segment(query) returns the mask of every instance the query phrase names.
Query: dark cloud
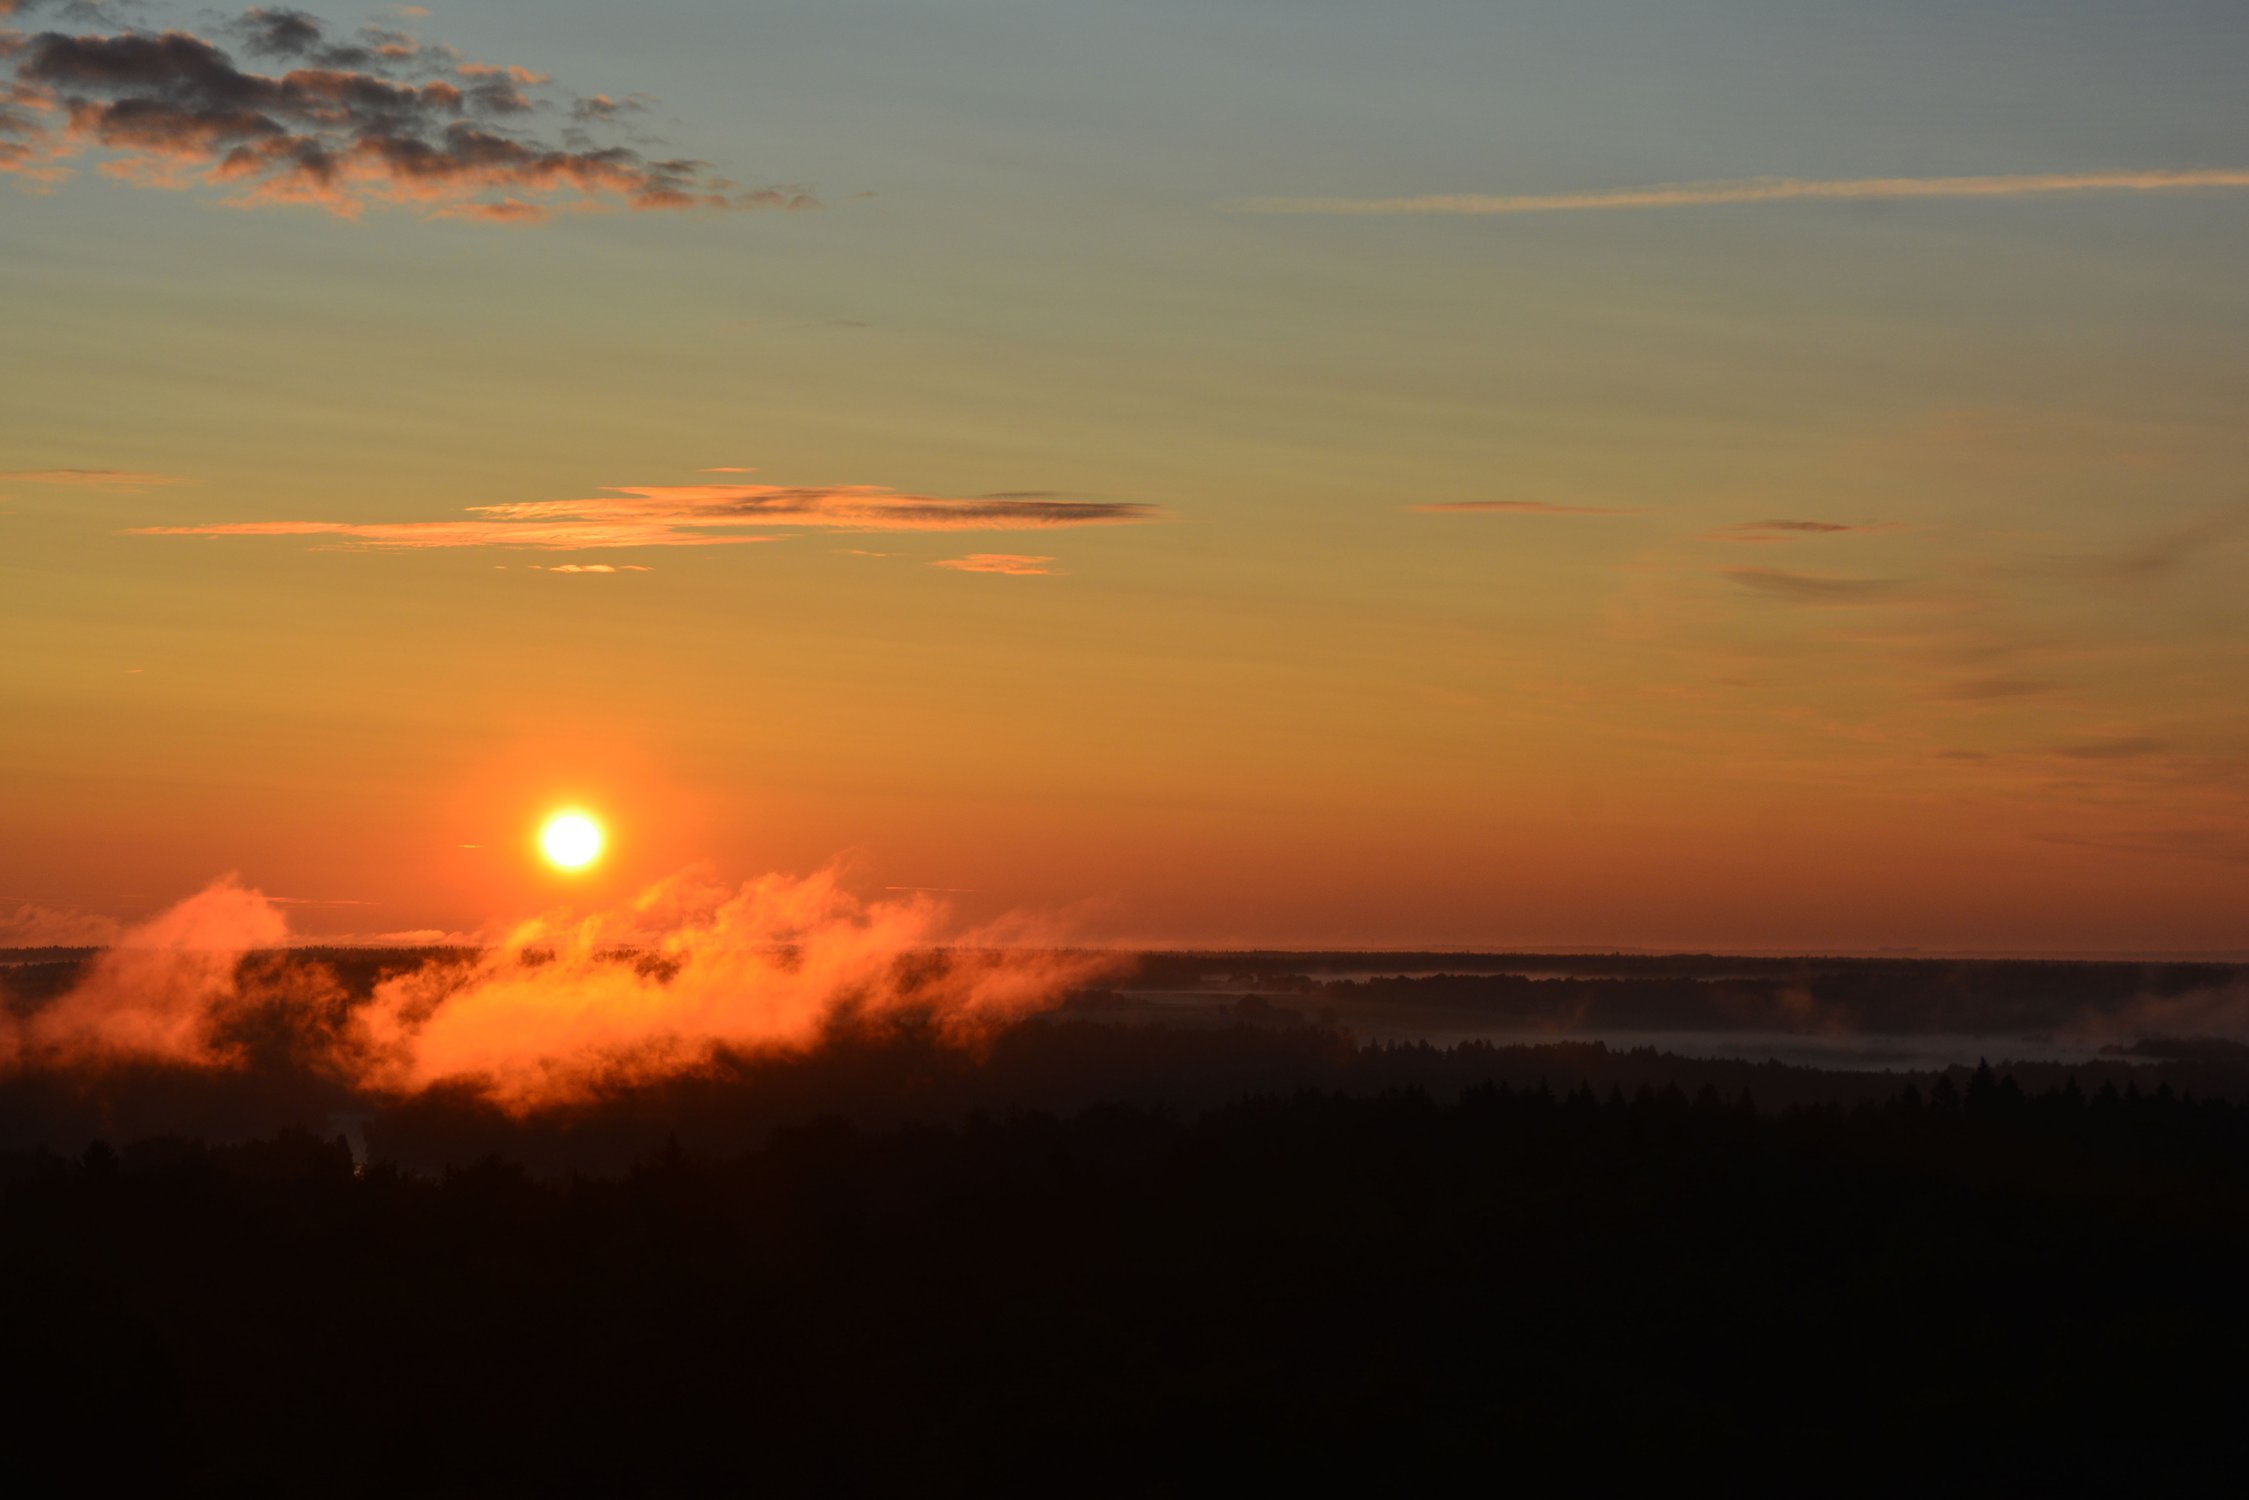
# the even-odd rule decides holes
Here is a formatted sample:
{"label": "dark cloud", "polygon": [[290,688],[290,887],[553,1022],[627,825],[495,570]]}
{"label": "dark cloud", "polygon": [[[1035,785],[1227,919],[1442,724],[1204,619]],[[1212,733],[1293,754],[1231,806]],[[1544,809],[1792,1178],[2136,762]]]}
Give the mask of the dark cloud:
{"label": "dark cloud", "polygon": [[626,115],[647,112],[648,104],[641,96],[633,95],[620,99],[601,94],[574,98],[570,107],[572,116],[579,121],[607,123]]}
{"label": "dark cloud", "polygon": [[1725,568],[1720,574],[1740,587],[1759,596],[1786,602],[1815,605],[1850,605],[1894,602],[1912,597],[1907,585],[1896,579],[1847,577],[1756,567]]}
{"label": "dark cloud", "polygon": [[[0,59],[8,77],[0,98],[0,169],[49,180],[67,174],[60,161],[87,149],[110,153],[112,173],[149,185],[215,184],[231,190],[233,203],[307,202],[350,216],[375,202],[409,203],[434,216],[519,220],[540,218],[555,201],[645,209],[811,208],[810,194],[794,187],[739,188],[698,158],[652,159],[633,146],[603,143],[574,129],[559,143],[526,128],[551,107],[540,95],[552,80],[526,67],[470,62],[398,32],[373,28],[337,42],[318,18],[294,9],[257,8],[226,29],[248,53],[286,65],[272,75],[241,66],[217,42],[184,30],[11,34]],[[576,117],[598,123],[626,106],[596,95],[607,106]]]}
{"label": "dark cloud", "polygon": [[327,61],[324,26],[317,18],[298,10],[257,7],[245,12],[233,29],[243,35],[250,50],[261,55],[295,58],[319,57]]}

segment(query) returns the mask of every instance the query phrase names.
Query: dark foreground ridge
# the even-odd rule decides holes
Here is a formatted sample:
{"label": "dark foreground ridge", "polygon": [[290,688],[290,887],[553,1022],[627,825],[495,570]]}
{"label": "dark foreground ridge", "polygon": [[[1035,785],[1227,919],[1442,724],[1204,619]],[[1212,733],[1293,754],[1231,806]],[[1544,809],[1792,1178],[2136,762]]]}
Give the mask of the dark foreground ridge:
{"label": "dark foreground ridge", "polygon": [[1989,1070],[1868,1101],[1761,1110],[1740,1095],[1473,1085],[1449,1103],[1418,1089],[1249,1099],[1196,1116],[1138,1107],[980,1115],[953,1126],[804,1125],[739,1154],[662,1151],[617,1178],[542,1177],[498,1159],[422,1177],[305,1132],[211,1148],[177,1139],[0,1157],[0,1268],[12,1298],[5,1400],[8,1452],[52,1454],[82,1486],[138,1476],[168,1493],[373,1495],[591,1493],[1186,1493],[1361,1483],[1382,1494],[1450,1472],[1480,1490],[1560,1480],[1589,1493],[1641,1481],[1805,1490],[2201,1485],[2243,1456],[2239,1412],[2249,1238],[2249,1108],[2160,1089],[2025,1091]]}
{"label": "dark foreground ridge", "polygon": [[[528,1109],[468,1077],[387,1093],[354,1066],[352,1020],[383,976],[447,954],[248,954],[192,1063],[108,1054],[0,1071],[0,1270],[10,1288],[0,1442],[66,1464],[79,1483],[169,1494],[1131,1494],[1546,1485],[1757,1490],[2185,1488],[2238,1465],[2249,1170],[2249,983],[2230,967],[1600,958],[1407,975],[1294,955],[1167,955],[964,1046],[930,1014],[837,1015],[802,1046],[699,1055],[657,1072],[630,1066]],[[0,1001],[21,1021],[70,992],[88,956],[38,954],[0,971]],[[1843,1069],[1758,1059],[1764,1039],[1856,1037]],[[1748,1056],[1677,1056],[1732,1031]]]}

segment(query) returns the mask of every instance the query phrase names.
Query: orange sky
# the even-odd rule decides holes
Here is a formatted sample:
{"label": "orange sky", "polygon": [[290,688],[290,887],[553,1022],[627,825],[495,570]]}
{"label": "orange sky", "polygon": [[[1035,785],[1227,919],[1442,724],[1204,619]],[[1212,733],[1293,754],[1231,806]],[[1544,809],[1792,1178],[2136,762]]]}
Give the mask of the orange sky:
{"label": "orange sky", "polygon": [[[2067,27],[2024,47],[1964,32],[1938,74],[2003,55],[2006,110],[1980,109],[1873,47],[1863,79],[1812,89],[1742,6],[1712,5],[1702,28],[1741,47],[1669,58],[1598,5],[1508,31],[1439,6],[1378,47],[1342,18],[1307,17],[1280,53],[1212,18],[1112,36],[1097,17],[1056,17],[1036,69],[972,16],[875,41],[811,17],[568,32],[505,3],[422,35],[411,63],[290,54],[179,12],[280,129],[356,165],[315,181],[269,149],[249,177],[183,125],[160,140],[65,123],[67,100],[210,103],[109,27],[22,11],[0,221],[0,943],[147,914],[229,872],[280,899],[300,936],[477,932],[558,903],[602,903],[698,862],[732,877],[840,866],[856,889],[935,888],[967,922],[1033,909],[1095,942],[2101,951],[2249,950],[2249,439],[2243,426],[2242,101],[2181,26],[2143,59],[2163,88],[2089,75]],[[420,178],[287,75],[314,66],[376,76],[459,160]],[[564,802],[596,809],[613,835],[599,870],[565,881],[534,857],[538,819]],[[462,146],[461,121],[541,156]],[[730,48],[760,72],[742,89],[709,61]],[[630,170],[568,165],[608,141]]]}

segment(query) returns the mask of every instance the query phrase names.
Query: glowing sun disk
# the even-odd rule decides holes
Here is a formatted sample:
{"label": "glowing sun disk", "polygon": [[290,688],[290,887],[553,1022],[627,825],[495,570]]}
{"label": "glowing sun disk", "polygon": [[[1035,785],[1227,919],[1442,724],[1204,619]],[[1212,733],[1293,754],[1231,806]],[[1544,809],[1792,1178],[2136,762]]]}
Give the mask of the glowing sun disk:
{"label": "glowing sun disk", "polygon": [[558,867],[569,870],[583,869],[600,855],[603,843],[603,831],[594,820],[580,812],[557,814],[545,824],[540,833],[540,845],[547,859]]}

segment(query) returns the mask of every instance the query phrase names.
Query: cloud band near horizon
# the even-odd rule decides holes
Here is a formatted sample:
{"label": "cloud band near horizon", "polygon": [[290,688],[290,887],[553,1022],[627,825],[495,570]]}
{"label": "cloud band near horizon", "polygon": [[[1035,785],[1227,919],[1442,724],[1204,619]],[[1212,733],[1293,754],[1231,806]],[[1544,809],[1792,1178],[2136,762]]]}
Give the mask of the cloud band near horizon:
{"label": "cloud band near horizon", "polygon": [[1371,216],[1433,215],[1494,216],[1646,208],[1732,205],[1792,201],[1872,201],[1910,198],[1933,199],[2005,198],[2075,193],[2176,191],[2249,188],[2249,169],[2221,168],[2168,171],[2121,171],[1978,176],[1835,179],[1762,178],[1525,195],[1442,194],[1381,198],[1311,197],[1260,197],[1243,204],[1246,211],[1269,214]]}
{"label": "cloud band near horizon", "polygon": [[817,528],[840,532],[917,531],[941,532],[1039,530],[1058,527],[1147,523],[1163,518],[1158,507],[1139,503],[1003,496],[960,498],[919,495],[868,485],[802,487],[738,484],[615,487],[596,498],[470,506],[470,520],[368,523],[318,520],[277,520],[131,528],[126,535],[226,537],[330,537],[365,547],[426,549],[501,546],[562,550],[727,545],[772,539],[740,533],[742,528]]}

